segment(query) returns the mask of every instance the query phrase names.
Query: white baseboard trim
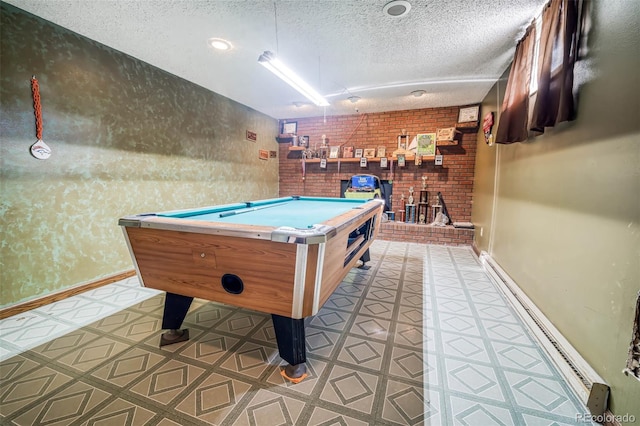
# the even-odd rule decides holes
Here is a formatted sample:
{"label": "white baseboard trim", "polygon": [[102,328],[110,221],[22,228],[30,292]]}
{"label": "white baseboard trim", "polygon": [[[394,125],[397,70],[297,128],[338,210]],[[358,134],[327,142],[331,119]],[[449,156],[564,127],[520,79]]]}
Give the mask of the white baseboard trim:
{"label": "white baseboard trim", "polygon": [[595,371],[569,342],[546,317],[512,279],[489,254],[483,251],[479,257],[485,271],[496,284],[510,302],[520,317],[528,326],[541,345],[556,365],[568,384],[572,388],[585,404],[593,416],[603,416],[608,408],[609,387],[606,383]]}

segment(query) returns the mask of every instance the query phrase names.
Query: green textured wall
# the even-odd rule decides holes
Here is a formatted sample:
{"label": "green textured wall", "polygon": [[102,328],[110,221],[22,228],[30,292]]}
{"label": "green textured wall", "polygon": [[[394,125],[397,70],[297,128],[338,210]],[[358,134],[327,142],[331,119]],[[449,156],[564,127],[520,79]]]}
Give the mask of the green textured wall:
{"label": "green textured wall", "polygon": [[640,382],[622,374],[631,340],[636,297],[640,287],[640,73],[640,1],[613,0],[592,2],[592,26],[588,36],[586,57],[576,65],[576,82],[579,86],[578,118],[574,122],[562,124],[524,143],[479,148],[472,219],[481,227],[489,224],[490,236],[479,237],[476,229],[475,244],[494,258],[611,387],[611,409],[615,415],[632,415],[640,423]]}
{"label": "green textured wall", "polygon": [[[278,159],[259,160],[258,149],[276,150],[277,121],[267,116],[135,59],[5,4],[0,3],[0,228],[2,243],[0,249],[0,306],[7,306],[134,268],[117,220],[122,215],[273,197],[278,195]],[[49,160],[38,160],[30,155],[29,148],[36,139],[30,79],[33,74],[39,79],[44,125],[43,139],[54,151]],[[258,133],[258,142],[245,141],[246,129]]]}

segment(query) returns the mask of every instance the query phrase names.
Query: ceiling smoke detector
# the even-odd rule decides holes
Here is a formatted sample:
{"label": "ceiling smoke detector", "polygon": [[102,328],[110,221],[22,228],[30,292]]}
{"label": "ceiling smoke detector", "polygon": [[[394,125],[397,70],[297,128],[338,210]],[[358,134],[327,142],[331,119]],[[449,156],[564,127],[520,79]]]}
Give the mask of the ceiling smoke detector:
{"label": "ceiling smoke detector", "polygon": [[400,17],[405,15],[411,10],[411,5],[408,1],[404,0],[393,0],[385,5],[382,10],[388,15],[394,17]]}

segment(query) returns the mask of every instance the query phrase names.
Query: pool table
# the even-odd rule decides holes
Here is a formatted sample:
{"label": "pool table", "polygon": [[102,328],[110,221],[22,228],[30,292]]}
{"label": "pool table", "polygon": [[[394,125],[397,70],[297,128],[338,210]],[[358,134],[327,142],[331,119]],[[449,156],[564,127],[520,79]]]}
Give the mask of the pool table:
{"label": "pool table", "polygon": [[188,331],[180,328],[194,297],[246,308],[271,314],[280,356],[290,364],[281,372],[285,378],[297,382],[306,376],[306,356],[304,318],[316,314],[345,276],[359,262],[368,260],[368,248],[378,234],[384,203],[381,199],[370,200],[295,196],[158,213],[146,213],[123,217],[119,220],[137,272],[142,285],[166,292],[162,329],[168,330],[162,336],[160,346],[188,339]]}

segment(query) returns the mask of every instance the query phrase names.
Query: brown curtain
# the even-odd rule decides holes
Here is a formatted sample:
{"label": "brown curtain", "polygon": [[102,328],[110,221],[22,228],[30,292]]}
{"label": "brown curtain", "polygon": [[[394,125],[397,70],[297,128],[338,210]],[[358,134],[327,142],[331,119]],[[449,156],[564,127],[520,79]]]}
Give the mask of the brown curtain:
{"label": "brown curtain", "polygon": [[509,144],[526,140],[528,136],[528,112],[530,79],[536,36],[535,24],[531,24],[526,31],[525,35],[517,45],[514,60],[510,72],[501,111],[496,137],[496,143]]}
{"label": "brown curtain", "polygon": [[573,93],[573,71],[578,49],[578,0],[552,0],[542,12],[542,18],[538,62],[538,90],[533,108],[530,129],[539,132],[544,132],[544,127],[551,127],[561,122],[575,119],[575,107]]}

